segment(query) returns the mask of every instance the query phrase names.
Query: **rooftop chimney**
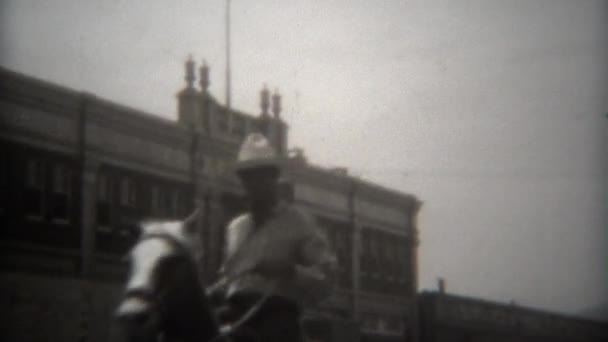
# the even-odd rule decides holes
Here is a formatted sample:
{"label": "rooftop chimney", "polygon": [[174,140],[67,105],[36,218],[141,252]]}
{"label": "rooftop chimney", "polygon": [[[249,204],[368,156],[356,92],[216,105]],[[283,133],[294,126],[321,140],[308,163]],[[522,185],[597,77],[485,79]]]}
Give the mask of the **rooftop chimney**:
{"label": "rooftop chimney", "polygon": [[265,84],[260,94],[261,96],[261,107],[262,113],[261,111],[262,116],[268,116],[268,111],[270,103],[270,98],[269,100],[270,94]]}
{"label": "rooftop chimney", "polygon": [[278,89],[275,89],[275,93],[272,96],[272,111],[274,115],[277,120],[280,116],[281,110],[281,97],[278,91]]}
{"label": "rooftop chimney", "polygon": [[185,64],[185,73],[186,71],[185,79],[187,83],[187,88],[192,88],[195,80],[195,67],[193,59],[192,61],[192,57],[191,54]]}
{"label": "rooftop chimney", "polygon": [[199,69],[200,78],[199,82],[201,87],[201,90],[206,93],[208,91],[209,83],[210,85],[209,78],[209,67],[207,66],[205,61],[203,59],[203,63]]}
{"label": "rooftop chimney", "polygon": [[440,294],[445,294],[445,280],[442,278],[440,277],[436,280],[438,280],[438,289]]}

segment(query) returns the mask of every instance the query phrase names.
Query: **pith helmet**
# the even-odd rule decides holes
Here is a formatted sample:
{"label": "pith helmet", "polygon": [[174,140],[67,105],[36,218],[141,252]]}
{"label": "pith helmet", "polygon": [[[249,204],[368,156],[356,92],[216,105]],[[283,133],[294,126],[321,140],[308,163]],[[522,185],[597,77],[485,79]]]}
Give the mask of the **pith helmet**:
{"label": "pith helmet", "polygon": [[236,166],[237,171],[248,169],[263,167],[274,167],[278,169],[280,166],[280,161],[275,151],[265,136],[259,133],[252,133],[247,136],[241,146],[238,155]]}

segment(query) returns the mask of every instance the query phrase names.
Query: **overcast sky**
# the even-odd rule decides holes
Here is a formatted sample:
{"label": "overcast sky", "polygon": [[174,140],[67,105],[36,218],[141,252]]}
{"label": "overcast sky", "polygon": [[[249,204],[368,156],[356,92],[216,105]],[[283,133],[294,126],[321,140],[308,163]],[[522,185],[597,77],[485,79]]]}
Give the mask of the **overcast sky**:
{"label": "overcast sky", "polygon": [[[290,145],[303,147],[312,162],[325,166],[346,166],[352,174],[417,195],[424,203],[420,218],[420,289],[435,289],[437,276],[446,278],[448,292],[502,301],[514,300],[519,304],[571,313],[608,301],[608,1],[461,1],[360,1],[232,0],[233,36],[233,107],[254,114],[259,113],[258,93],[264,83],[283,94],[284,117],[290,125]],[[183,63],[190,53],[198,63],[204,58],[211,67],[211,92],[224,101],[224,1],[132,1],[106,0],[0,1],[0,62],[2,66],[169,118],[176,118],[176,93],[184,86]]]}

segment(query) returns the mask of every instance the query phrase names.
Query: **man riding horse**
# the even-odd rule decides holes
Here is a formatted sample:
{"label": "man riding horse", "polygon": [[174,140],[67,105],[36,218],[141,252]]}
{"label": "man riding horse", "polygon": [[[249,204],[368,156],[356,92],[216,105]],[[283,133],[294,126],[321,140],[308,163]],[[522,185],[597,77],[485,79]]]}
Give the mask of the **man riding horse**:
{"label": "man riding horse", "polygon": [[[245,188],[250,206],[248,212],[233,219],[226,231],[226,256],[220,274],[220,281],[205,290],[198,273],[195,253],[196,227],[193,223],[201,210],[196,210],[184,220],[160,221],[145,221],[140,224],[141,233],[137,242],[127,255],[130,267],[129,277],[115,315],[121,335],[127,342],[180,340],[185,342],[254,341],[302,341],[299,320],[304,304],[318,301],[331,291],[329,273],[335,265],[335,258],[329,250],[326,240],[308,217],[292,206],[289,192],[278,181],[281,169],[279,160],[265,138],[257,133],[247,137],[241,148],[237,162],[237,172]],[[219,302],[220,309],[214,310],[213,301]],[[283,201],[278,190],[283,189]]]}
{"label": "man riding horse", "polygon": [[329,274],[335,265],[335,259],[324,236],[309,217],[279,196],[278,184],[281,174],[281,162],[266,138],[259,133],[248,135],[241,147],[236,164],[237,174],[246,192],[249,208],[247,212],[235,218],[229,223],[226,233],[226,256],[220,272],[224,278],[235,277],[235,281],[229,284],[224,294],[228,304],[227,316],[239,317],[262,298],[268,296],[256,314],[244,323],[243,328],[252,331],[259,341],[301,341],[300,316],[304,306],[318,301],[329,294],[332,287]]}

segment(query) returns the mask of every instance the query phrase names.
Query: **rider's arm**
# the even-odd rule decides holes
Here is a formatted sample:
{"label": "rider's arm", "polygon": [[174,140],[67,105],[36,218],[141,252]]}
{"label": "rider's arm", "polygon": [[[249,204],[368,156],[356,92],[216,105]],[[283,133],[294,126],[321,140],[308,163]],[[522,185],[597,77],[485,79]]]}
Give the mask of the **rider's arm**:
{"label": "rider's arm", "polygon": [[315,301],[322,299],[330,294],[333,287],[333,274],[336,269],[336,258],[329,246],[326,239],[318,231],[314,230],[302,241],[299,253],[300,254],[299,261],[295,268],[295,280],[302,289],[308,289],[310,293]]}
{"label": "rider's arm", "polygon": [[225,247],[220,274],[236,272],[241,271],[234,269],[235,255],[250,233],[252,223],[249,215],[244,214],[233,219],[228,225],[225,232]]}

